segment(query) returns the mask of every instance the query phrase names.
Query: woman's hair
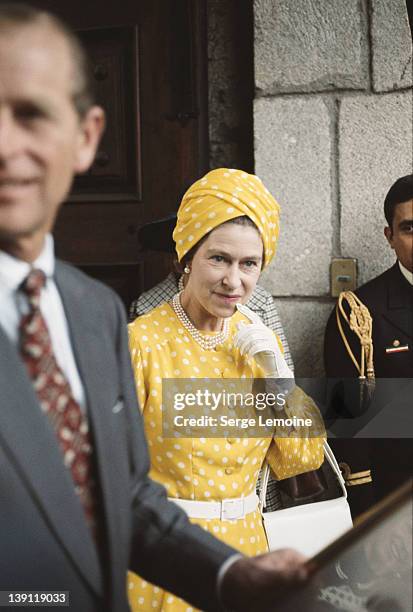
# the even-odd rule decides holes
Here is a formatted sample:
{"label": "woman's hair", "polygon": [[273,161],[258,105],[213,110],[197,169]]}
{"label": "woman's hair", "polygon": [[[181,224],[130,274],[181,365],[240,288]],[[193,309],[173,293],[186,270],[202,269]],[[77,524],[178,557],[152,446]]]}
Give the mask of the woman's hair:
{"label": "woman's hair", "polygon": [[[176,272],[179,274],[183,274],[184,267],[191,262],[195,254],[202,244],[214,230],[212,230],[205,234],[185,255],[180,262],[175,259],[173,265],[175,273]],[[259,231],[255,223],[247,216],[243,215],[226,221],[217,227],[220,227],[227,224],[235,224],[239,225],[253,227],[259,234]]]}

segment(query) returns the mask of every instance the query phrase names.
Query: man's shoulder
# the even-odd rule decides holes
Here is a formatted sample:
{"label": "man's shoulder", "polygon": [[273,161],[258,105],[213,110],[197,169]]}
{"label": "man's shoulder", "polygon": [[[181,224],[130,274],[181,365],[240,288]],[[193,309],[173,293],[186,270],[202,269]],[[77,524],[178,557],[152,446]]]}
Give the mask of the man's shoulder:
{"label": "man's shoulder", "polygon": [[383,296],[388,290],[391,284],[393,284],[399,273],[398,268],[398,264],[396,263],[390,268],[361,286],[355,291],[358,297],[369,306],[373,306],[382,304]]}
{"label": "man's shoulder", "polygon": [[120,298],[112,289],[100,281],[91,277],[78,268],[69,263],[60,260],[56,260],[56,270],[55,272],[57,283],[66,289],[76,293],[87,291],[87,302],[90,308],[93,304],[98,303],[104,306],[109,303],[120,303]]}
{"label": "man's shoulder", "polygon": [[155,286],[141,294],[138,299],[133,301],[130,306],[129,315],[131,320],[150,311],[162,303],[169,300],[177,291],[177,281],[173,272],[171,272],[168,276]]}
{"label": "man's shoulder", "polygon": [[[373,311],[386,304],[385,295],[386,295],[391,282],[397,272],[396,268],[397,264],[396,264],[388,269],[386,271],[370,280],[355,290],[355,293],[363,303],[366,306]],[[333,327],[336,328],[336,311],[337,305],[335,304],[330,314],[327,325],[327,328]],[[348,306],[344,305],[344,309],[348,311]]]}
{"label": "man's shoulder", "polygon": [[272,296],[270,292],[265,289],[262,285],[258,284],[257,284],[254,290],[253,294],[266,299],[271,298],[272,300]]}
{"label": "man's shoulder", "polygon": [[254,309],[265,309],[269,304],[273,304],[273,298],[271,294],[265,289],[260,285],[257,284],[248,302],[248,306]]}

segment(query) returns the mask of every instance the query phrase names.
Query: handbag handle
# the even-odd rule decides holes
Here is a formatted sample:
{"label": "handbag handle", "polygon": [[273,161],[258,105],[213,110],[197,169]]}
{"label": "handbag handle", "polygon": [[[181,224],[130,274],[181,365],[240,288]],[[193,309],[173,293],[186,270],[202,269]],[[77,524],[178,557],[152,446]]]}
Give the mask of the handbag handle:
{"label": "handbag handle", "polygon": [[[344,499],[347,499],[347,488],[346,490],[345,482],[338,464],[333,452],[326,439],[323,444],[324,455],[331,467],[337,478],[342,490]],[[266,496],[270,472],[270,466],[266,460],[262,476],[261,488],[259,498],[259,508],[262,513],[266,505]]]}

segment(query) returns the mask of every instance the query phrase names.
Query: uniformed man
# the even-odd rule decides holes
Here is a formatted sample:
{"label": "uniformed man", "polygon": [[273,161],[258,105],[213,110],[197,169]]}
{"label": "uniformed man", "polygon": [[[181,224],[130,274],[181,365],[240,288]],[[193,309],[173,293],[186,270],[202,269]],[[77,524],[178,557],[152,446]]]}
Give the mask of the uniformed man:
{"label": "uniformed man", "polygon": [[[362,305],[353,304],[354,309],[366,307],[372,317],[371,338],[373,372],[367,372],[368,362],[360,373],[362,343],[367,347],[366,359],[368,355],[369,340],[366,328],[357,330],[360,336],[347,325],[345,318],[349,316],[351,308],[348,303],[342,302],[344,316],[339,316],[342,322],[340,330],[335,308],[331,314],[326,328],[324,354],[326,374],[328,378],[341,379],[341,386],[336,384],[333,399],[335,410],[342,411],[344,416],[359,416],[367,407],[359,404],[355,395],[363,388],[364,382],[356,383],[357,391],[342,379],[349,378],[358,378],[360,374],[376,378],[376,390],[372,396],[380,409],[391,401],[402,417],[407,419],[411,413],[403,389],[407,389],[413,378],[413,215],[413,174],[398,179],[392,186],[385,199],[384,212],[387,222],[384,233],[389,245],[395,252],[397,260],[393,266],[355,291]],[[413,463],[411,438],[398,438],[376,439],[356,438],[334,440],[333,445],[337,458],[347,464],[344,468],[353,515],[359,514],[399,485],[410,476]],[[389,430],[401,429],[400,423],[395,423],[387,417],[387,431],[382,435],[392,435]]]}

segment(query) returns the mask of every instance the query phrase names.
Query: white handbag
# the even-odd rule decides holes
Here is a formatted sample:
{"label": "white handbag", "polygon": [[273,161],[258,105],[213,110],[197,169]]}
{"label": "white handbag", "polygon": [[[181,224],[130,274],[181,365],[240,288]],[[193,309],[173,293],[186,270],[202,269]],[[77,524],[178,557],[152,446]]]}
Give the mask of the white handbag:
{"label": "white handbag", "polygon": [[349,505],[347,501],[347,493],[344,480],[335,457],[328,443],[324,441],[324,454],[337,477],[343,493],[339,498],[311,503],[284,509],[263,513],[270,469],[267,462],[264,469],[260,497],[260,507],[269,548],[271,550],[283,548],[293,548],[311,558],[353,526]]}

